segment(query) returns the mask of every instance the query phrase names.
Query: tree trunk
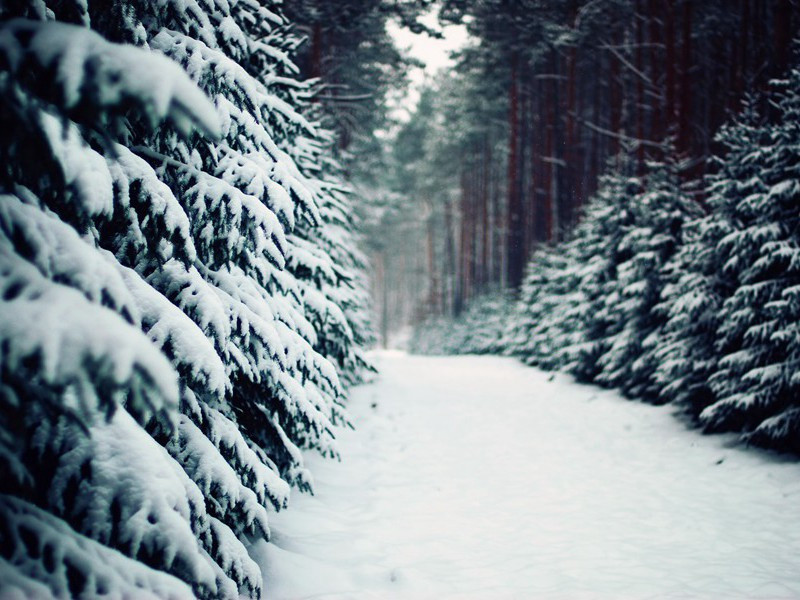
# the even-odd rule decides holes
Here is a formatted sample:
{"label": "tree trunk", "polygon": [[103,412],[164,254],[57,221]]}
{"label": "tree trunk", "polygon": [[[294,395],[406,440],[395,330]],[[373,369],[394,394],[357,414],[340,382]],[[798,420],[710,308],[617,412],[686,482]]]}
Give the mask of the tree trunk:
{"label": "tree trunk", "polygon": [[636,68],[640,74],[637,78],[636,93],[636,134],[638,142],[637,153],[637,170],[640,175],[643,173],[645,164],[645,147],[644,142],[645,138],[644,87],[644,81],[643,77],[644,73],[644,30],[641,0],[637,0],[636,5],[636,13],[634,17],[636,21],[636,47],[635,54]]}
{"label": "tree trunk", "polygon": [[439,275],[435,258],[435,242],[436,236],[434,219],[432,213],[427,220],[427,237],[426,241],[427,259],[427,268],[429,276],[429,285],[428,314],[440,314],[440,288]]}
{"label": "tree trunk", "polygon": [[450,200],[446,200],[444,204],[445,228],[445,246],[443,275],[444,293],[444,308],[446,314],[452,315],[454,311],[455,302],[455,271],[456,271],[454,234],[453,229],[453,208]]}
{"label": "tree trunk", "polygon": [[481,195],[481,217],[480,221],[481,229],[481,256],[480,263],[481,267],[480,276],[480,284],[483,289],[488,282],[489,258],[489,225],[490,183],[491,147],[488,139],[488,135],[485,135],[483,141]]}
{"label": "tree trunk", "polygon": [[318,22],[313,24],[312,33],[310,59],[310,74],[311,78],[320,78],[323,74],[322,68],[323,54],[322,25]]}
{"label": "tree trunk", "polygon": [[676,85],[676,71],[677,63],[675,37],[675,4],[674,0],[666,0],[665,23],[665,49],[666,55],[665,59],[666,77],[666,117],[668,124],[670,134],[674,134],[674,126],[677,120]]}
{"label": "tree trunk", "polygon": [[[657,90],[662,91],[664,83],[662,79],[663,67],[663,60],[659,51],[663,43],[661,28],[662,13],[659,0],[650,0],[649,5],[651,53],[650,57],[651,69],[651,78]],[[664,125],[666,104],[664,93],[656,101],[651,114],[651,139],[658,142],[662,141],[664,136]]]}
{"label": "tree trunk", "polygon": [[692,65],[691,30],[692,18],[691,9],[692,3],[688,0],[684,0],[683,6],[682,25],[681,93],[678,143],[677,148],[680,153],[689,153],[691,144],[691,133],[690,129],[692,121],[691,69]]}
{"label": "tree trunk", "polygon": [[788,69],[791,55],[792,29],[792,0],[776,0],[774,8],[774,62],[773,60],[774,68],[772,75],[775,77],[781,77],[785,75],[785,71]]}
{"label": "tree trunk", "polygon": [[509,125],[510,129],[509,144],[508,173],[507,177],[508,189],[507,228],[507,282],[509,287],[516,288],[521,284],[524,268],[524,226],[520,188],[519,149],[519,60],[516,51],[511,58],[511,77],[509,87]]}

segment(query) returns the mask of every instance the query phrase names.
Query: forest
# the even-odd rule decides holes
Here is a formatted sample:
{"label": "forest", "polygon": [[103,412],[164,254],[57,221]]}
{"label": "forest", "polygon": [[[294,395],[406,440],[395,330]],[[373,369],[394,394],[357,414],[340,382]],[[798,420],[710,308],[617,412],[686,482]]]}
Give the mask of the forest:
{"label": "forest", "polygon": [[408,318],[419,324],[411,346],[424,353],[499,353],[517,356],[529,365],[571,373],[579,380],[617,389],[631,397],[659,404],[674,403],[705,431],[740,431],[747,442],[784,451],[800,452],[800,418],[797,331],[800,240],[797,233],[800,79],[792,37],[798,26],[798,5],[792,2],[444,2],[440,18],[465,21],[475,41],[461,52],[455,72],[424,92],[417,113],[399,133],[395,147],[398,190],[426,220],[417,229],[423,253],[389,252],[413,292],[394,294],[395,302],[407,302]]}
{"label": "forest", "polygon": [[[338,575],[312,590],[314,563],[288,561],[293,527],[326,531],[310,497],[331,498],[331,465],[345,465],[390,400],[403,404],[418,393],[432,407],[440,355],[499,355],[483,363],[460,363],[492,380],[491,364],[516,382],[516,397],[563,376],[592,388],[563,387],[564,410],[583,410],[578,389],[608,388],[630,399],[673,408],[683,429],[732,434],[731,446],[766,448],[795,468],[800,446],[800,4],[793,0],[6,0],[0,3],[0,515],[0,598],[293,598],[329,594]],[[466,39],[440,72],[415,80],[424,63],[400,46],[397,30],[433,42],[456,27]],[[370,576],[360,574],[333,591],[344,598],[365,597]],[[404,588],[410,598],[466,592],[417,584]],[[378,348],[399,345],[415,354],[402,368]],[[369,482],[342,494],[343,501],[380,495]],[[362,475],[389,457],[369,450]],[[450,429],[453,408],[427,419]],[[404,583],[394,566],[381,585]],[[482,402],[503,390],[479,386]],[[800,581],[781,583],[800,594]]]}

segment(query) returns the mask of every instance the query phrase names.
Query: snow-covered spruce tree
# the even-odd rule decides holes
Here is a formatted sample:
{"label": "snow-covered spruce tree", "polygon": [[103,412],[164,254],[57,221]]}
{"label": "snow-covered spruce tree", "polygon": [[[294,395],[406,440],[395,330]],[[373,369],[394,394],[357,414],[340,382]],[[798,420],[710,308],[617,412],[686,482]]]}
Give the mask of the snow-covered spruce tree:
{"label": "snow-covered spruce tree", "polygon": [[[304,315],[315,331],[313,348],[337,366],[341,380],[347,384],[358,383],[374,369],[364,356],[364,348],[372,343],[373,336],[365,274],[366,258],[359,252],[351,189],[344,183],[343,170],[334,156],[334,133],[324,127],[319,103],[315,99],[320,90],[318,82],[295,80],[298,70],[287,58],[303,42],[273,13],[254,18],[241,8],[249,3],[240,2],[232,8],[237,22],[257,40],[270,40],[271,50],[241,63],[272,95],[266,99],[268,112],[262,110],[262,116],[276,146],[293,160],[303,178],[304,188],[313,195],[315,212],[303,215],[301,210],[287,226],[286,269],[297,282]],[[229,166],[226,173],[246,189],[254,190],[255,195],[263,195],[263,173],[249,167]]]}
{"label": "snow-covered spruce tree", "polygon": [[465,311],[457,317],[434,316],[429,318],[415,328],[410,345],[413,353],[434,355],[441,354],[447,355],[466,354],[502,354],[505,350],[505,332],[513,307],[512,297],[508,292],[495,291],[486,293],[473,299]]}
{"label": "snow-covered spruce tree", "polygon": [[613,314],[615,304],[608,299],[615,293],[618,275],[617,268],[625,257],[621,244],[633,221],[633,213],[630,208],[634,197],[641,189],[641,179],[624,174],[630,167],[630,163],[620,156],[602,178],[599,189],[587,205],[582,219],[569,240],[567,252],[571,255],[574,266],[575,288],[570,310],[563,317],[571,322],[571,335],[555,341],[561,356],[559,367],[573,374],[581,381],[594,381],[602,366],[598,361],[606,351],[619,325]]}
{"label": "snow-covered spruce tree", "polygon": [[[166,574],[159,574],[134,561],[149,563],[190,582],[199,594],[219,591],[214,563],[197,538],[213,526],[200,490],[142,426],[154,431],[173,431],[181,393],[177,373],[152,341],[167,333],[177,348],[206,339],[198,329],[157,304],[156,295],[135,271],[127,269],[99,244],[99,225],[132,205],[115,198],[115,174],[101,152],[124,152],[109,139],[129,111],[139,111],[155,124],[167,117],[187,128],[193,121],[211,132],[217,127],[214,109],[178,66],[165,58],[143,50],[110,44],[86,28],[24,20],[5,21],[0,32],[0,72],[2,191],[0,206],[0,265],[3,293],[0,308],[3,473],[10,473],[0,484],[0,567],[4,590],[37,595],[44,589],[59,597],[95,596],[106,593],[190,597],[192,588]],[[165,253],[186,245],[187,224],[162,195],[152,211],[152,222],[174,233],[174,242],[162,241]],[[224,385],[224,372],[201,362],[197,366],[209,389]],[[160,309],[173,320],[160,326],[148,320]],[[108,547],[124,550],[128,559]]]}
{"label": "snow-covered spruce tree", "polygon": [[620,243],[632,223],[631,202],[640,189],[639,179],[622,175],[622,167],[612,167],[602,179],[599,190],[587,205],[580,223],[567,240],[554,248],[544,247],[536,252],[529,263],[510,337],[512,353],[519,355],[525,362],[550,369],[564,369],[583,381],[592,381],[600,370],[597,359],[605,353],[619,326],[611,313],[615,304],[607,298],[615,291],[618,264],[625,259],[620,252]]}
{"label": "snow-covered spruce tree", "polygon": [[576,265],[571,254],[563,252],[561,246],[543,246],[536,250],[528,264],[514,316],[509,323],[506,334],[508,352],[517,356],[527,364],[549,369],[560,369],[562,358],[558,341],[571,325],[564,315],[575,305],[576,281]]}
{"label": "snow-covered spruce tree", "polygon": [[[16,14],[44,19],[63,18],[89,24],[114,40],[132,42],[142,49],[112,45],[83,28],[31,22],[7,22],[0,37],[4,141],[1,146],[3,165],[3,312],[3,460],[15,477],[3,483],[3,581],[30,591],[37,579],[62,597],[149,587],[157,597],[193,594],[212,597],[260,594],[261,576],[240,540],[243,535],[267,535],[266,506],[284,506],[289,483],[309,487],[298,448],[307,446],[334,453],[330,425],[341,416],[337,370],[312,347],[316,341],[298,277],[283,268],[294,247],[285,234],[301,219],[320,222],[313,186],[276,142],[283,122],[306,127],[292,106],[270,87],[302,88],[290,78],[281,17],[256,3],[244,1],[211,6],[192,2],[114,3],[87,12],[81,3],[15,5]],[[109,548],[184,580],[191,588],[146,568],[125,567],[119,554],[104,560]],[[150,50],[155,48],[181,62],[216,104],[215,111],[174,63]],[[189,135],[192,124],[219,138],[212,141]],[[168,115],[171,126],[154,128]],[[255,79],[271,70],[275,78]]]}
{"label": "snow-covered spruce tree", "polygon": [[652,348],[663,320],[653,309],[664,285],[663,266],[680,244],[683,222],[699,210],[680,190],[674,164],[651,164],[645,179],[624,175],[626,164],[623,160],[602,179],[600,189],[587,206],[582,219],[567,241],[554,248],[543,248],[533,255],[523,287],[511,342],[512,350],[530,364],[568,371],[583,381],[593,381],[611,387],[618,387],[631,396],[654,398],[656,389],[651,376],[657,365]]}
{"label": "snow-covered spruce tree", "polygon": [[465,327],[464,346],[464,352],[474,354],[501,354],[505,352],[504,335],[510,315],[513,309],[512,295],[506,291],[500,290],[486,293],[473,299],[464,314]]}
{"label": "snow-covered spruce tree", "polygon": [[736,207],[740,201],[760,188],[759,164],[746,159],[759,144],[764,130],[756,106],[756,99],[752,97],[745,101],[743,109],[736,122],[722,128],[715,139],[725,148],[725,158],[715,158],[716,172],[708,184],[707,214],[688,222],[684,227],[684,241],[674,256],[665,266],[666,284],[655,310],[666,320],[652,351],[658,364],[654,376],[661,402],[674,402],[695,417],[715,398],[708,381],[717,368],[720,352],[727,352],[717,344],[717,331],[720,326],[722,302],[733,294],[740,269],[737,261],[730,262],[719,243],[741,226]]}
{"label": "snow-covered spruce tree", "polygon": [[320,214],[319,223],[313,227],[306,221],[299,222],[290,240],[297,250],[290,253],[287,267],[298,279],[307,282],[303,295],[308,317],[317,332],[316,350],[337,365],[343,384],[352,385],[360,382],[375,369],[365,356],[364,349],[374,343],[366,272],[367,258],[359,249],[359,240],[355,233],[357,227],[353,199],[356,192],[345,183],[341,165],[334,156],[333,137],[324,128],[321,122],[323,118],[318,106],[306,102],[309,114],[315,117],[314,127],[293,140],[286,140],[288,152],[308,179],[309,186],[315,194]]}
{"label": "snow-covered spruce tree", "polygon": [[668,150],[666,162],[649,164],[643,183],[643,190],[635,196],[629,208],[633,219],[619,243],[617,254],[622,260],[617,264],[614,285],[606,297],[607,321],[617,323],[617,330],[608,340],[607,350],[598,360],[601,370],[595,379],[602,384],[619,388],[629,396],[650,400],[658,400],[658,388],[653,377],[658,361],[655,356],[655,346],[659,338],[664,319],[655,308],[665,284],[664,266],[682,244],[682,228],[689,219],[699,217],[700,207],[681,190],[677,169],[670,157],[674,154]]}
{"label": "snow-covered spruce tree", "polygon": [[773,448],[800,451],[800,416],[798,364],[800,357],[798,318],[800,314],[800,233],[800,91],[800,69],[794,68],[785,81],[776,81],[771,98],[778,114],[775,122],[756,129],[746,122],[731,127],[726,135],[731,152],[723,159],[723,167],[712,183],[711,190],[715,204],[731,204],[734,209],[730,232],[720,240],[716,250],[722,254],[724,272],[735,275],[735,290],[722,304],[717,331],[717,347],[721,357],[710,379],[715,401],[700,414],[700,420],[708,431],[744,431],[746,440]]}

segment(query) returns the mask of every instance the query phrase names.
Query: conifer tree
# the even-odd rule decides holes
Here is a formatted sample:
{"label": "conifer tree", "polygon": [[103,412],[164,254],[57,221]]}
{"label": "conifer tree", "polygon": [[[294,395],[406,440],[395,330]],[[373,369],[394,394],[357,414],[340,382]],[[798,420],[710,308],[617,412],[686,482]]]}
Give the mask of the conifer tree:
{"label": "conifer tree", "polygon": [[[209,5],[192,2],[116,2],[104,7],[79,3],[17,3],[2,9],[4,19],[18,15],[32,20],[5,20],[0,31],[0,101],[2,108],[0,243],[2,370],[0,457],[12,477],[2,482],[2,583],[28,594],[44,588],[60,596],[149,593],[158,597],[259,597],[262,575],[245,550],[246,538],[268,536],[267,509],[286,506],[290,483],[306,490],[312,484],[300,451],[304,447],[335,455],[332,424],[344,420],[340,377],[317,336],[315,314],[333,319],[349,299],[341,290],[350,265],[334,268],[323,244],[291,234],[301,226],[309,232],[321,223],[327,183],[285,150],[325,137],[297,110],[310,85],[291,78],[295,70],[287,54],[298,44],[275,7],[244,1]],[[336,275],[326,296],[322,282],[297,264]],[[344,335],[341,356],[359,356],[357,337]],[[355,380],[360,362],[349,359],[338,363]],[[324,161],[324,143],[311,158]]]}
{"label": "conifer tree", "polygon": [[548,246],[543,246],[534,253],[528,265],[526,275],[521,288],[516,318],[507,335],[510,351],[517,355],[529,365],[535,365],[547,369],[560,369],[562,359],[558,343],[562,339],[565,327],[571,326],[567,319],[566,314],[575,304],[573,295],[576,291],[576,264],[571,254],[561,252],[561,248]]}
{"label": "conifer tree", "polygon": [[432,316],[425,321],[424,325],[415,329],[410,346],[411,350],[418,354],[443,354],[447,355],[462,354],[499,354],[504,352],[507,346],[506,329],[513,306],[511,294],[497,292],[487,294],[475,299],[468,309],[455,319]]}
{"label": "conifer tree", "polygon": [[746,159],[759,143],[763,129],[757,109],[757,99],[750,96],[736,122],[722,127],[716,139],[726,148],[724,158],[716,158],[717,172],[708,182],[707,214],[688,222],[684,228],[684,242],[665,266],[666,284],[656,310],[665,320],[661,336],[654,349],[658,365],[654,374],[662,401],[676,403],[695,417],[712,401],[714,396],[708,381],[718,365],[721,348],[717,342],[717,331],[721,324],[721,305],[735,290],[739,267],[721,251],[720,242],[740,226],[736,206],[741,196],[752,193],[751,185],[758,185],[758,165]]}
{"label": "conifer tree", "polygon": [[601,368],[597,361],[606,352],[619,324],[610,312],[615,304],[608,299],[617,284],[617,267],[624,258],[620,251],[620,245],[632,222],[630,203],[640,188],[640,181],[612,170],[602,179],[602,186],[585,209],[583,219],[567,241],[552,247],[543,247],[532,256],[520,298],[517,318],[523,324],[511,338],[512,352],[523,356],[526,362],[550,369],[565,369],[583,381],[593,381]]}
{"label": "conifer tree", "polygon": [[[724,160],[724,167],[712,188],[717,202],[733,202],[734,219],[729,232],[717,245],[724,259],[723,269],[736,275],[734,290],[722,303],[716,345],[721,357],[710,379],[715,401],[700,414],[700,419],[707,429],[744,431],[747,439],[762,445],[798,451],[797,441],[800,430],[800,409],[797,403],[797,312],[796,291],[800,282],[797,210],[800,199],[800,129],[798,122],[800,103],[797,87],[800,82],[800,70],[794,68],[785,81],[774,82],[773,99],[777,109],[777,120],[759,129],[758,136],[746,152],[731,152]],[[743,139],[752,138],[751,128],[745,123],[728,132],[741,148]]]}
{"label": "conifer tree", "polygon": [[632,220],[620,242],[616,252],[622,259],[618,264],[614,288],[607,296],[609,320],[618,324],[618,330],[609,341],[607,351],[597,360],[603,369],[597,376],[597,381],[613,387],[618,387],[630,396],[654,400],[658,396],[653,374],[658,362],[652,351],[660,335],[663,318],[654,310],[665,284],[664,266],[682,242],[683,224],[698,213],[697,205],[683,193],[680,187],[676,165],[670,161],[663,163],[650,163],[642,189],[633,199],[630,205]]}
{"label": "conifer tree", "polygon": [[563,367],[582,381],[593,381],[601,371],[599,360],[608,350],[610,344],[620,325],[613,314],[616,305],[611,300],[618,284],[618,266],[626,258],[621,243],[634,221],[631,205],[641,186],[640,179],[624,174],[630,165],[620,158],[617,165],[609,165],[609,171],[601,180],[600,187],[586,207],[581,223],[576,227],[568,244],[572,248],[576,269],[576,287],[580,294],[580,300],[573,310],[576,334],[571,341],[566,341],[561,351],[564,357]]}

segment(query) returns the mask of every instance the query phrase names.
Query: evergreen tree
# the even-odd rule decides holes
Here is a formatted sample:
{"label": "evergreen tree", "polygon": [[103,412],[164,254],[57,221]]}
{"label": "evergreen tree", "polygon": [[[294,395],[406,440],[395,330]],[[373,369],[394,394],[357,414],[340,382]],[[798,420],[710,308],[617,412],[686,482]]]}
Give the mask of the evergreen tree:
{"label": "evergreen tree", "polygon": [[[102,7],[80,3],[19,3],[3,8],[3,17],[24,16],[34,20],[9,20],[0,29],[0,124],[4,130],[0,151],[0,244],[2,367],[1,459],[11,476],[1,486],[3,519],[0,536],[3,584],[26,593],[46,587],[61,596],[150,593],[159,597],[207,597],[260,596],[263,581],[245,546],[247,536],[268,536],[267,509],[286,506],[290,483],[307,490],[312,482],[302,463],[302,447],[335,455],[332,424],[344,420],[339,373],[326,356],[336,359],[345,378],[358,379],[360,341],[350,324],[361,318],[358,291],[348,297],[352,263],[334,267],[326,245],[352,243],[332,232],[336,194],[320,170],[286,149],[320,143],[307,159],[324,161],[326,136],[298,111],[311,85],[292,79],[294,68],[287,55],[298,43],[275,8],[243,0],[223,4],[118,2]],[[336,350],[320,342],[318,317],[343,329]],[[325,243],[316,242],[313,227],[327,231]],[[338,256],[357,256],[351,247],[343,247]],[[362,319],[358,336],[369,335]]]}
{"label": "evergreen tree", "polygon": [[371,304],[368,297],[366,274],[367,258],[359,248],[361,241],[356,233],[360,224],[355,213],[355,192],[345,181],[343,168],[335,157],[333,138],[322,126],[323,118],[313,104],[307,101],[303,104],[309,113],[317,116],[318,120],[305,137],[286,140],[286,149],[308,180],[309,188],[314,192],[319,210],[319,221],[315,226],[305,220],[299,222],[290,238],[294,251],[290,252],[287,266],[297,279],[304,282],[303,299],[306,315],[316,331],[315,349],[336,365],[344,384],[351,385],[362,382],[376,368],[365,358],[364,349],[375,342],[371,321]]}
{"label": "evergreen tree", "polygon": [[562,369],[572,373],[581,381],[592,381],[602,369],[597,360],[607,351],[619,324],[612,313],[616,304],[608,299],[617,284],[617,267],[624,258],[620,250],[622,240],[629,229],[633,218],[629,205],[640,189],[639,179],[624,176],[612,169],[602,180],[601,187],[585,209],[583,218],[568,240],[553,247],[545,247],[534,253],[528,266],[528,274],[522,288],[517,317],[523,324],[511,338],[512,353],[520,354],[526,362],[550,369]]}
{"label": "evergreen tree", "polygon": [[619,243],[617,254],[622,260],[618,263],[614,287],[605,298],[609,311],[608,320],[618,324],[617,330],[608,342],[608,350],[597,360],[603,369],[597,376],[597,381],[613,387],[618,387],[631,396],[653,400],[657,398],[657,387],[652,377],[658,363],[653,350],[660,336],[663,319],[655,309],[665,283],[664,266],[682,242],[682,227],[689,218],[698,214],[698,206],[681,191],[675,163],[650,164],[644,180],[643,189],[634,197],[629,209],[633,218]]}
{"label": "evergreen tree", "polygon": [[415,329],[410,346],[411,350],[418,354],[440,355],[471,354],[499,354],[504,352],[507,343],[504,334],[513,306],[511,295],[502,293],[487,293],[473,301],[468,308],[456,319],[433,316],[429,317],[422,326]]}
{"label": "evergreen tree", "polygon": [[[797,439],[800,432],[800,408],[797,403],[797,312],[796,291],[800,282],[798,224],[797,210],[800,199],[800,127],[797,122],[800,111],[800,70],[794,68],[785,81],[775,82],[773,97],[777,112],[775,123],[761,128],[753,146],[745,152],[733,152],[724,159],[724,168],[712,187],[717,203],[733,202],[735,212],[731,230],[717,245],[724,258],[724,269],[735,274],[735,289],[722,303],[717,334],[717,347],[721,357],[710,379],[715,401],[699,415],[706,429],[744,431],[747,439],[762,445],[798,451]],[[732,128],[730,136],[752,140],[751,128],[746,123]]]}
{"label": "evergreen tree", "polygon": [[763,132],[755,97],[750,97],[736,122],[722,128],[716,139],[726,149],[724,157],[715,159],[717,170],[708,183],[707,214],[688,222],[684,228],[684,242],[664,268],[667,279],[657,310],[665,320],[661,337],[653,348],[658,364],[654,376],[660,390],[661,401],[677,403],[695,417],[713,400],[714,395],[708,381],[716,369],[722,349],[717,342],[717,331],[722,321],[721,304],[731,296],[735,288],[739,266],[722,251],[719,243],[740,227],[736,207],[741,197],[750,195],[758,185],[758,165],[746,159],[758,144]]}
{"label": "evergreen tree", "polygon": [[570,330],[573,324],[567,315],[576,304],[576,264],[573,256],[562,251],[561,247],[543,246],[535,252],[528,265],[526,276],[522,284],[515,321],[507,333],[509,352],[519,356],[525,363],[548,369],[559,369],[562,365],[561,347],[557,345],[565,336],[565,330]]}
{"label": "evergreen tree", "polygon": [[405,78],[408,61],[401,55],[387,29],[389,19],[415,32],[429,31],[418,19],[423,10],[432,4],[431,0],[338,0],[334,3],[323,0],[294,0],[285,4],[285,13],[307,40],[299,49],[297,62],[305,76],[319,79],[323,89],[317,100],[326,118],[326,123],[335,133],[335,146],[349,155],[358,154],[358,161],[347,161],[348,170],[359,179],[376,176],[360,163],[374,166],[367,153],[381,154],[381,145],[372,134],[375,130],[387,128],[387,98]]}
{"label": "evergreen tree", "polygon": [[527,362],[549,369],[561,369],[573,373],[579,380],[596,382],[612,387],[619,387],[632,396],[654,398],[658,390],[652,376],[658,364],[654,351],[663,321],[655,306],[665,282],[664,265],[680,245],[684,221],[698,208],[680,192],[674,167],[653,164],[645,180],[612,172],[603,178],[601,188],[587,206],[582,220],[569,239],[553,249],[540,250],[533,256],[520,299],[520,305],[511,344],[514,353],[521,354]]}
{"label": "evergreen tree", "polygon": [[576,228],[569,242],[576,266],[576,288],[580,293],[580,299],[573,310],[576,334],[571,342],[567,340],[562,350],[564,367],[581,381],[593,381],[601,371],[602,365],[599,360],[606,353],[621,324],[613,315],[616,305],[611,299],[618,285],[618,266],[625,258],[621,241],[630,229],[634,217],[630,206],[641,189],[641,180],[624,174],[631,165],[620,158],[618,164],[609,166],[609,171],[601,180],[599,189],[587,205],[581,222]]}

